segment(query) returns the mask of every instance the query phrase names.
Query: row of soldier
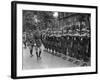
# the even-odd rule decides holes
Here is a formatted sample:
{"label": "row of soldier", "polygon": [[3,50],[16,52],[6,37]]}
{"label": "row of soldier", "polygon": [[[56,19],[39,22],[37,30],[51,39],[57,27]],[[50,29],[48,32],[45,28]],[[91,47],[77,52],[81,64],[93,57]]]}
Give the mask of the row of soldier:
{"label": "row of soldier", "polygon": [[89,61],[91,55],[90,52],[91,54],[90,49],[90,37],[86,36],[77,36],[71,35],[57,36],[51,35],[53,36],[45,35],[45,38],[42,38],[42,40],[43,44],[46,49],[52,50],[52,53],[60,53],[66,55],[64,56],[68,56],[76,58],[80,60],[82,60],[86,62]]}

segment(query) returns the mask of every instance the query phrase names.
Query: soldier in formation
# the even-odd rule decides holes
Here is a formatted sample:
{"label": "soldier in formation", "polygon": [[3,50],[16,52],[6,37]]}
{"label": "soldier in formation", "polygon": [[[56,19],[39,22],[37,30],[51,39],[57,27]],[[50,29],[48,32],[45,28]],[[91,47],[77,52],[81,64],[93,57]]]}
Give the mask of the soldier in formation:
{"label": "soldier in formation", "polygon": [[76,58],[80,60],[87,61],[89,60],[91,54],[90,53],[90,37],[86,36],[82,36],[81,34],[81,36],[79,35],[75,36],[77,35],[64,35],[57,37],[59,36],[53,36],[55,35],[51,36],[46,35],[45,39],[43,39],[43,43],[45,48],[48,49],[52,50],[52,54],[56,53],[60,53],[66,55],[64,56],[68,56]]}

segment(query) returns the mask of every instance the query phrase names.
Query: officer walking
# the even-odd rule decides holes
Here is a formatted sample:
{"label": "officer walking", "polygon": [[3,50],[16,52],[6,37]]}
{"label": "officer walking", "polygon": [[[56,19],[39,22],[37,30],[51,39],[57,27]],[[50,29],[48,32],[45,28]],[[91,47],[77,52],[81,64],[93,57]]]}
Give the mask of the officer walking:
{"label": "officer walking", "polygon": [[37,58],[41,58],[41,52],[42,52],[41,48],[42,42],[41,44],[41,39],[38,39],[34,41],[36,42],[35,46],[36,54]]}

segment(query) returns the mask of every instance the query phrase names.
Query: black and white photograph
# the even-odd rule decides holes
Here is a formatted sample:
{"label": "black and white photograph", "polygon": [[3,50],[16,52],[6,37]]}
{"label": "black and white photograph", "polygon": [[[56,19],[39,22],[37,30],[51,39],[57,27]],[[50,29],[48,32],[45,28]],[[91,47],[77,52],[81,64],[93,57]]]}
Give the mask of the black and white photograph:
{"label": "black and white photograph", "polygon": [[64,12],[46,11],[37,11],[23,10],[23,54],[23,69],[39,69],[50,68],[75,67],[87,66],[91,66],[91,46],[90,48],[91,42],[91,31],[90,22],[91,14],[79,13]]}
{"label": "black and white photograph", "polygon": [[[53,4],[31,3],[30,1],[30,4],[26,3],[15,2],[13,5],[16,9],[13,15],[17,15],[13,18],[14,21],[15,17],[17,19],[13,22],[16,29],[14,33],[16,34],[16,49],[13,50],[17,51],[12,55],[16,58],[12,58],[15,60],[16,64],[14,63],[16,67],[13,70],[17,72],[16,77],[39,76],[52,75],[69,74],[88,73],[96,73],[96,64],[97,66],[96,57],[97,54],[96,51],[96,7],[94,6],[71,6],[73,5],[67,6],[69,5],[64,6],[59,4]],[[16,56],[13,55],[16,53]],[[14,7],[13,10],[14,12]]]}

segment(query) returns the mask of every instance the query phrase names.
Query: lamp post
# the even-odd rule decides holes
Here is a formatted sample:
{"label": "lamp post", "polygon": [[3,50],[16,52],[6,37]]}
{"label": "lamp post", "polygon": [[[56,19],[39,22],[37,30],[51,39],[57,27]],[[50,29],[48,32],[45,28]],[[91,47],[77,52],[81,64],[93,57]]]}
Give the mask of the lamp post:
{"label": "lamp post", "polygon": [[[58,16],[58,12],[54,12],[53,17],[54,15],[55,20],[55,24],[54,22],[55,26],[59,27],[57,26],[59,26],[59,22],[57,20]],[[52,29],[53,29],[53,28],[52,27]]]}

